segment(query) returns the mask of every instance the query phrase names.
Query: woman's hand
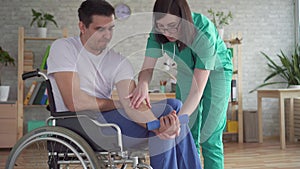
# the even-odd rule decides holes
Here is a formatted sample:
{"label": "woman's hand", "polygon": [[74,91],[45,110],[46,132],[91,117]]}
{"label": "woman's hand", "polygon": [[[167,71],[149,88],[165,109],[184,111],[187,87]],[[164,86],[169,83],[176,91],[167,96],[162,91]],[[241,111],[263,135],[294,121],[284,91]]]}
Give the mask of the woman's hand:
{"label": "woman's hand", "polygon": [[138,83],[138,84],[135,89],[134,89],[132,93],[131,93],[125,98],[130,98],[130,107],[135,109],[139,108],[140,104],[145,100],[147,107],[151,108],[150,99],[148,92],[148,83]]}
{"label": "woman's hand", "polygon": [[154,131],[159,138],[164,139],[173,139],[178,136],[179,136],[180,132],[180,122],[176,113],[174,109],[169,115],[161,117],[160,120],[160,127],[159,129]]}
{"label": "woman's hand", "polygon": [[147,107],[151,108],[149,95],[148,92],[148,85],[151,80],[153,74],[153,70],[157,61],[157,58],[147,57],[147,55],[144,59],[143,65],[141,71],[139,72],[138,83],[138,84],[135,90],[126,97],[128,99],[129,97],[130,101],[130,104],[131,108],[135,108],[135,109],[139,108],[140,104],[145,101],[147,106]]}

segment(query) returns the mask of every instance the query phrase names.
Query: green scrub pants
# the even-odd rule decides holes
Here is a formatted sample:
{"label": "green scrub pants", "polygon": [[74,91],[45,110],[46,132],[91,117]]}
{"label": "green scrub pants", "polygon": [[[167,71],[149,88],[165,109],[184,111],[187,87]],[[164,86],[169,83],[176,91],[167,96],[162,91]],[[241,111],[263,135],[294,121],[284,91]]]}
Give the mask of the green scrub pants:
{"label": "green scrub pants", "polygon": [[200,145],[202,148],[202,153],[204,160],[204,169],[224,169],[224,156],[222,136],[223,136],[223,131],[226,125],[226,115],[230,93],[231,87],[232,73],[231,71],[223,72],[217,72],[211,71],[210,77],[205,88],[203,95],[197,110],[193,113],[190,119],[196,119],[192,120],[193,124],[190,123],[192,135],[199,153],[200,151]]}

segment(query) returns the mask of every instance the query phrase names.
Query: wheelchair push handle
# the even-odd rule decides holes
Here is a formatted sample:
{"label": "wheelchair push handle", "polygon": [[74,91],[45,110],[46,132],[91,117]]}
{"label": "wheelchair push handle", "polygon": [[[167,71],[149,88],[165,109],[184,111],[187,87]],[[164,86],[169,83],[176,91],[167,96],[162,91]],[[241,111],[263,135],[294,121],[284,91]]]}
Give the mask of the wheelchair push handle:
{"label": "wheelchair push handle", "polygon": [[22,80],[26,80],[26,79],[34,77],[38,77],[43,76],[43,77],[46,81],[48,78],[42,71],[41,73],[39,69],[34,70],[36,71],[27,72],[22,74]]}

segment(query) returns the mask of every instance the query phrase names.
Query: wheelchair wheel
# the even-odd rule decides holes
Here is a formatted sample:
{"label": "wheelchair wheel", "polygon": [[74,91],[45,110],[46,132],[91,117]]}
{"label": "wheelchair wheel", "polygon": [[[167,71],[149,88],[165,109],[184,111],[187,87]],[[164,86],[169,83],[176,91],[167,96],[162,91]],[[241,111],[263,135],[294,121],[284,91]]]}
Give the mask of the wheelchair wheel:
{"label": "wheelchair wheel", "polygon": [[102,163],[102,167],[99,160],[92,149],[86,141],[81,137],[72,131],[65,128],[59,127],[54,127],[46,126],[34,130],[22,137],[13,148],[8,157],[6,165],[6,169],[27,168],[44,168],[56,169],[67,168],[69,169],[74,168],[95,169],[104,168]]}

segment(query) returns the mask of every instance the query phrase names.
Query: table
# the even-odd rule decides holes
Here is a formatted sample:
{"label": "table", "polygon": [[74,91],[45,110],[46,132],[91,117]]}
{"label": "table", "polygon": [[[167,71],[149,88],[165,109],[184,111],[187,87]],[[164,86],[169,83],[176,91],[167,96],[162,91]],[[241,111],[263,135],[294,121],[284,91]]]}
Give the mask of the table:
{"label": "table", "polygon": [[279,100],[279,110],[280,134],[280,145],[281,149],[286,149],[285,130],[285,122],[284,99],[290,98],[290,108],[289,121],[290,125],[289,126],[290,130],[289,135],[289,141],[292,142],[294,141],[294,98],[299,97],[300,97],[300,89],[291,88],[287,88],[285,89],[265,89],[257,90],[257,103],[258,119],[259,139],[259,143],[263,143],[263,138],[262,117],[262,98],[278,98]]}
{"label": "table", "polygon": [[[150,99],[150,101],[154,101],[152,102],[158,101],[169,98],[175,98],[175,93],[149,93]],[[118,100],[119,98],[117,93],[118,92],[114,90],[112,93],[112,97],[113,99]]]}

